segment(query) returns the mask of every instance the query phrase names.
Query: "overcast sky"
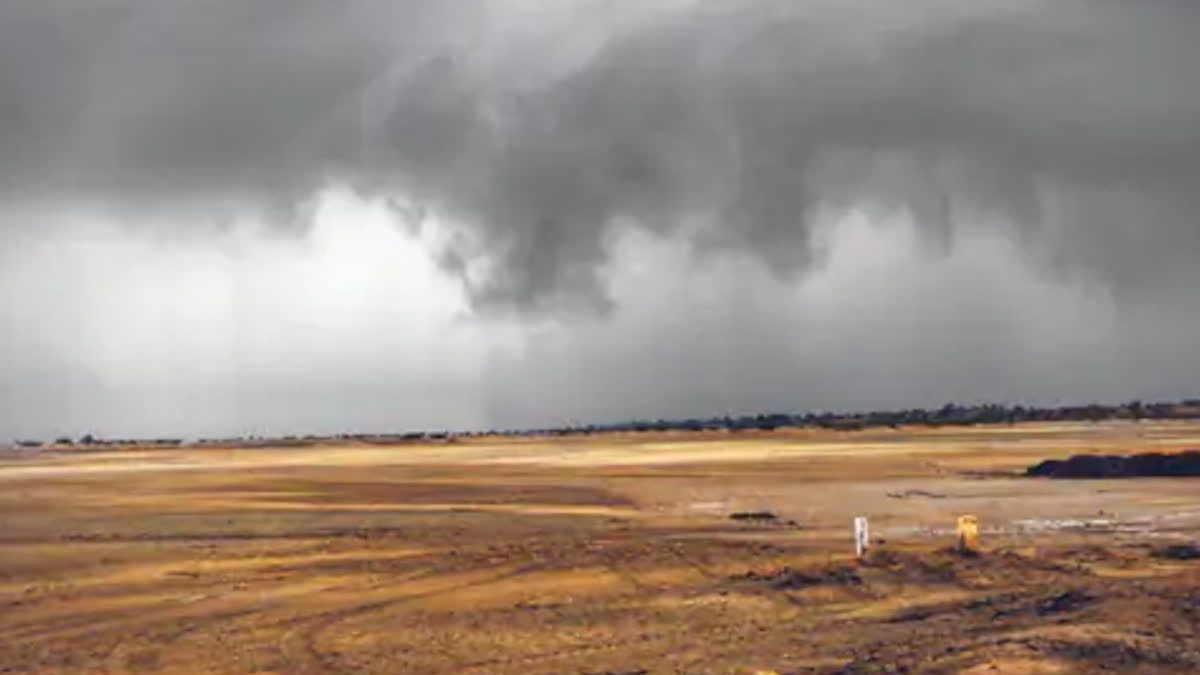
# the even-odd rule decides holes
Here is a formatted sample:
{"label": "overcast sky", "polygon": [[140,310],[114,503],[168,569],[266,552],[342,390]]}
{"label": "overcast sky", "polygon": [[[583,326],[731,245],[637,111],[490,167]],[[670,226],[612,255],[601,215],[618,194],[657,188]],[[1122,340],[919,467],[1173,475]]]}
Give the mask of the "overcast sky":
{"label": "overcast sky", "polygon": [[70,435],[184,435],[506,427],[762,411],[929,406],[952,400],[1048,403],[1190,396],[1200,392],[1200,4],[1184,0],[347,0],[8,0],[0,9],[0,438]]}

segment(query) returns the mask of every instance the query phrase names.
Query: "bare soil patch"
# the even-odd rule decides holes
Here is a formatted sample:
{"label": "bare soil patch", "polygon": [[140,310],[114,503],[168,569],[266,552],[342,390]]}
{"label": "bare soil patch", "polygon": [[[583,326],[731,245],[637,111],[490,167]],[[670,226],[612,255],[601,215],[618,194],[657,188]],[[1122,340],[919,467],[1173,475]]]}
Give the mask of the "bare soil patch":
{"label": "bare soil patch", "polygon": [[[1074,455],[1087,448],[1108,454],[1169,453],[1200,445],[1200,425],[1151,425],[1034,425],[989,429],[758,433],[733,440],[714,434],[648,434],[522,443],[512,439],[398,447],[194,450],[0,460],[0,671],[72,673],[755,673],[1089,673],[1093,672],[1186,673],[1200,671],[1200,560],[1193,556],[1200,529],[1193,479],[1034,481],[1014,476],[1041,457]],[[952,551],[954,517],[966,512],[980,517],[984,553],[966,558]],[[862,561],[852,556],[851,518],[869,516],[875,543]]]}

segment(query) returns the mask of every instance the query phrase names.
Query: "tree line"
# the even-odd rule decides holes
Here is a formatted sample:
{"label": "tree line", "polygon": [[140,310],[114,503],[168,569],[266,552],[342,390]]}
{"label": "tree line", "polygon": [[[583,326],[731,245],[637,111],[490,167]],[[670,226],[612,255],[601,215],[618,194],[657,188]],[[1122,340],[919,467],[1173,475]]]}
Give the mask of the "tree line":
{"label": "tree line", "polygon": [[[567,425],[547,428],[492,430],[481,432],[432,431],[385,433],[352,433],[275,437],[245,436],[195,440],[187,445],[212,446],[295,447],[333,441],[386,444],[440,441],[453,442],[456,438],[483,435],[585,435],[605,432],[702,431],[769,431],[781,428],[810,428],[849,431],[878,427],[924,426],[931,427],[1030,422],[1195,419],[1200,418],[1200,398],[1180,401],[1144,403],[1137,400],[1117,405],[1096,404],[1050,407],[995,404],[962,405],[951,403],[932,409],[920,408],[858,412],[765,413],[740,415],[721,415],[702,418],[635,420],[609,424]],[[182,438],[138,439],[104,439],[88,433],[77,439],[62,435],[52,441],[18,440],[14,445],[25,448],[56,446],[177,446],[186,444]]]}

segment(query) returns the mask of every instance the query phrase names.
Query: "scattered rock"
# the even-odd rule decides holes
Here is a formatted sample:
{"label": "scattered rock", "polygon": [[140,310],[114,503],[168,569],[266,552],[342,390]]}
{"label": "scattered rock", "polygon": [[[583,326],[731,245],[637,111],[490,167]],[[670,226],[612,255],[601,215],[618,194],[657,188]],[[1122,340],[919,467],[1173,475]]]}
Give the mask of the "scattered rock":
{"label": "scattered rock", "polygon": [[916,489],[911,489],[898,492],[891,492],[887,493],[888,498],[903,499],[913,497],[922,497],[934,499],[944,499],[947,495]]}
{"label": "scattered rock", "polygon": [[905,608],[899,611],[887,620],[888,623],[899,623],[919,621],[923,621],[933,616],[938,613],[938,609],[933,607],[916,606]]}
{"label": "scattered rock", "polygon": [[1095,601],[1096,597],[1085,591],[1072,589],[1047,598],[1038,604],[1036,612],[1040,615],[1045,615],[1068,611],[1074,611]]}
{"label": "scattered rock", "polygon": [[1200,548],[1193,544],[1173,544],[1154,551],[1153,555],[1157,557],[1178,560],[1190,560],[1200,558]]}
{"label": "scattered rock", "polygon": [[559,609],[565,606],[566,603],[556,602],[519,601],[513,606],[518,609],[531,610],[550,610]]}
{"label": "scattered rock", "polygon": [[751,512],[737,512],[730,514],[729,518],[733,520],[742,521],[773,521],[778,519],[777,515],[769,511],[755,511]]}
{"label": "scattered rock", "polygon": [[817,571],[805,572],[795,570],[789,567],[785,567],[778,570],[763,574],[753,571],[732,577],[733,580],[759,582],[764,583],[777,590],[795,589],[824,584],[847,585],[859,585],[863,583],[862,579],[854,569],[849,567],[832,567]]}

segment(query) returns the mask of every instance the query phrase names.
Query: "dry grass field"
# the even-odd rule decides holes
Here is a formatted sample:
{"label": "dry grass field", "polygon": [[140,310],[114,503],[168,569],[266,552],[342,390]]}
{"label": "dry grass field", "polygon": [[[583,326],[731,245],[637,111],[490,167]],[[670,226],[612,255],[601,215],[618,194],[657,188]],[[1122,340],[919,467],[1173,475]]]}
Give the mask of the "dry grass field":
{"label": "dry grass field", "polygon": [[[1157,557],[1166,544],[1193,541],[1200,527],[1200,479],[1050,480],[1015,476],[1040,459],[1079,453],[1200,449],[1200,423],[1106,423],[847,432],[655,433],[564,438],[476,438],[448,444],[267,449],[223,448],[88,452],[14,452],[0,457],[0,672],[93,673],[789,673],[881,672],[952,673],[1200,672],[1200,561]],[[971,559],[948,550],[957,514],[979,516],[985,553]],[[854,515],[868,515],[875,543],[863,562],[853,558],[850,525]],[[734,520],[731,513],[770,510],[776,520]]]}

